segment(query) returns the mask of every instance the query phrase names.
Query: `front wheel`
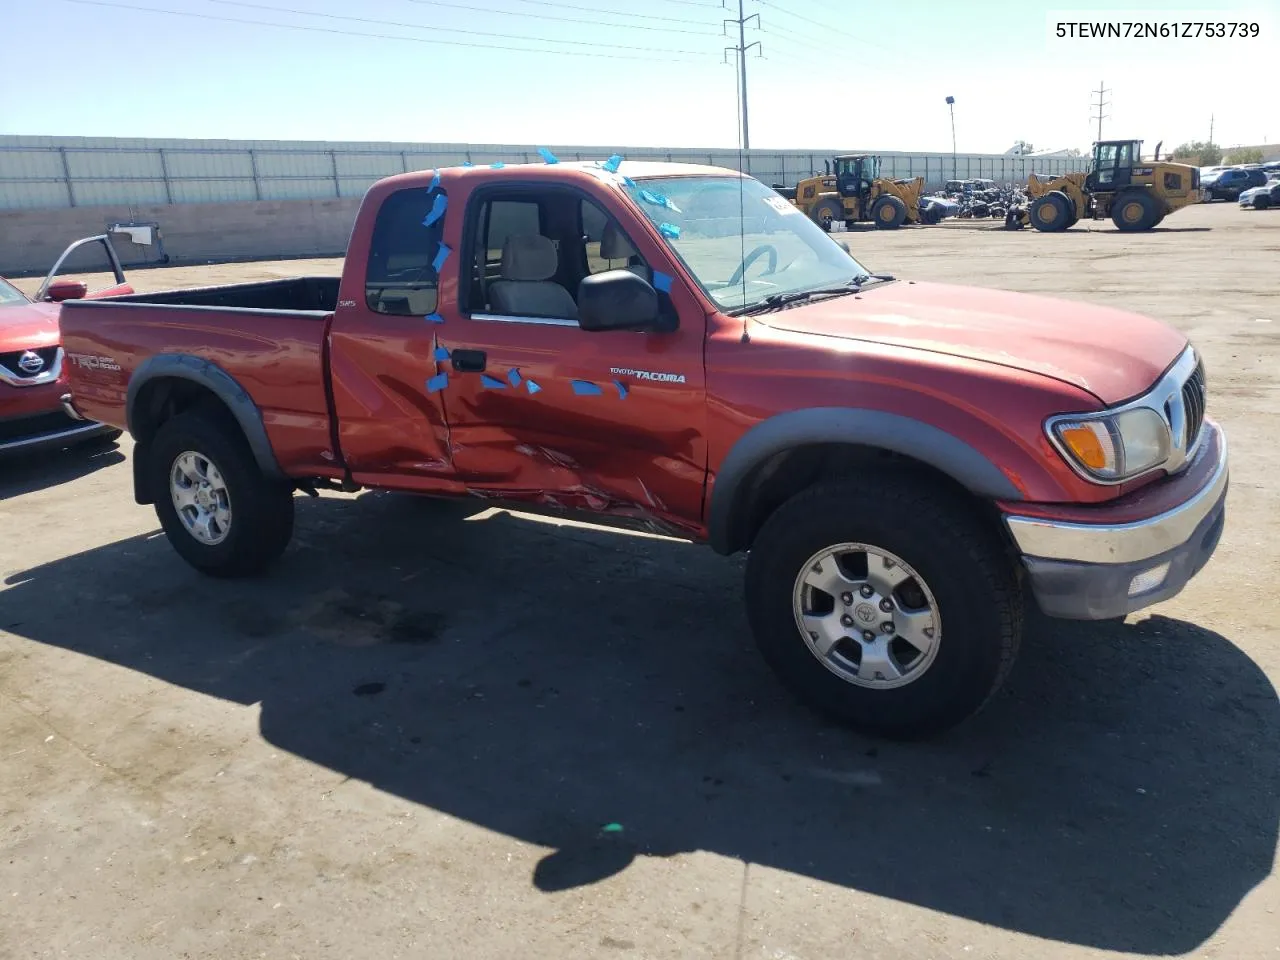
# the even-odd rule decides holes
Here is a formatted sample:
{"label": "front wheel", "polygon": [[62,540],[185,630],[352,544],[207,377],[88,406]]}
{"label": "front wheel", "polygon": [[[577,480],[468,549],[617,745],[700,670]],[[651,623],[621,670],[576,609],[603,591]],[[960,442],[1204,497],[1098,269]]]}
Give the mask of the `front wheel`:
{"label": "front wheel", "polygon": [[1253,201],[1253,205],[1256,210],[1266,210],[1270,205],[1270,201],[1268,197],[1263,196],[1259,196]]}
{"label": "front wheel", "polygon": [[871,215],[877,229],[895,229],[899,227],[905,222],[907,215],[906,204],[899,198],[892,195],[884,195],[875,201],[871,211]]}
{"label": "front wheel", "polygon": [[155,510],[169,541],[179,555],[198,570],[215,577],[242,577],[262,573],[284,550],[292,535],[294,512],[292,489],[287,483],[264,476],[236,424],[229,418],[194,410],[174,417],[162,424],[151,445],[149,488],[155,492]]}
{"label": "front wheel", "polygon": [[749,617],[757,644],[780,678],[809,706],[860,731],[898,738],[938,735],[976,712],[998,688],[1014,662],[1021,634],[1022,601],[1014,571],[995,535],[974,520],[968,505],[911,482],[868,481],[827,483],[801,492],[773,513],[756,538],[747,560],[746,591]]}

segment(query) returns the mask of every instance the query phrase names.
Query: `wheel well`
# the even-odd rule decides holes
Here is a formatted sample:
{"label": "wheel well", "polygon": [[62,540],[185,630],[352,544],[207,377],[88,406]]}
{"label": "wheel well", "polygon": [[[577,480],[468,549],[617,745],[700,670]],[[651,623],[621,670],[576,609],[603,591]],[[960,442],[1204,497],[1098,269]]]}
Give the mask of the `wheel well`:
{"label": "wheel well", "polygon": [[874,446],[843,443],[820,443],[799,446],[782,451],[758,464],[744,479],[736,494],[729,534],[729,552],[749,549],[759,531],[774,511],[801,490],[823,480],[854,477],[870,469],[882,477],[888,474],[901,478],[903,482],[924,486],[991,520],[993,527],[999,528],[997,511],[989,501],[975,495],[948,474],[920,460]]}
{"label": "wheel well", "polygon": [[177,415],[195,409],[204,410],[239,427],[229,408],[213,390],[197,382],[179,377],[157,377],[144,385],[136,397],[130,417],[131,431],[138,443],[149,443],[162,424]]}

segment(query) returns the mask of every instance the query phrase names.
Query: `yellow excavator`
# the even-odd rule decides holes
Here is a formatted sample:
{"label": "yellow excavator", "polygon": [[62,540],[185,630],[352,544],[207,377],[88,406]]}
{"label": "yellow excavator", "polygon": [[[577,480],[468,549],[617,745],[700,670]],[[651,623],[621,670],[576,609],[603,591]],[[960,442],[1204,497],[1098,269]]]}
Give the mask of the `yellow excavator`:
{"label": "yellow excavator", "polygon": [[1129,232],[1150,230],[1172,212],[1201,200],[1199,169],[1192,166],[1159,160],[1160,144],[1156,148],[1154,160],[1141,159],[1142,140],[1119,141],[1100,141],[1094,144],[1092,170],[1088,173],[1069,173],[1044,182],[1033,174],[1028,178],[1027,193],[1030,202],[1024,215],[1025,221],[1040,231],[1055,232],[1067,229],[1083,217],[1095,219],[1109,216],[1119,230]]}
{"label": "yellow excavator", "polygon": [[825,230],[829,231],[834,221],[857,222],[872,220],[879,229],[894,229],[905,223],[920,223],[919,201],[924,187],[924,178],[896,180],[879,177],[881,157],[866,155],[848,155],[835,158],[833,173],[809,178],[798,183],[792,202]]}

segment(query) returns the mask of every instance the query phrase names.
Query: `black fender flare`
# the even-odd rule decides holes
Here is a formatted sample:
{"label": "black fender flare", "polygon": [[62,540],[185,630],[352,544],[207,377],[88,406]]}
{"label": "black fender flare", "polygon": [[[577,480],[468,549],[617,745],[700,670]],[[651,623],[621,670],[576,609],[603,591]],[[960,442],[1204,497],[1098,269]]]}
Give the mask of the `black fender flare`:
{"label": "black fender flare", "polygon": [[128,384],[126,399],[126,421],[129,432],[137,440],[141,441],[136,405],[143,388],[157,379],[174,378],[185,380],[202,386],[218,397],[239,424],[257,464],[266,476],[281,479],[285,478],[269,440],[261,412],[245,389],[228,373],[212,361],[194,355],[166,353],[150,356],[136,368]]}
{"label": "black fender flare", "polygon": [[884,411],[841,407],[808,408],[777,415],[756,424],[734,443],[717,472],[708,512],[708,540],[717,553],[728,554],[743,548],[736,535],[736,523],[747,502],[741,495],[745,481],[766,461],[784,451],[816,444],[854,444],[880,449],[915,459],[944,473],[975,495],[988,500],[1019,501],[1025,497],[1001,470],[974,447],[939,428],[922,421]]}

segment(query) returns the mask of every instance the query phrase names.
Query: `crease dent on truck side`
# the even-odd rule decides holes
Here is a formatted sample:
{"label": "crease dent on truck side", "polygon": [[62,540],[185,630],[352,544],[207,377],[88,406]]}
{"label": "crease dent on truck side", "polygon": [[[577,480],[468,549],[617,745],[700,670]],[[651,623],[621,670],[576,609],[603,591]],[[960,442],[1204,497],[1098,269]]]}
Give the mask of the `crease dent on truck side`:
{"label": "crease dent on truck side", "polygon": [[979,709],[1000,685],[1016,656],[1027,601],[1058,617],[1115,618],[1176,594],[1209,559],[1222,531],[1228,473],[1225,437],[1207,413],[1204,364],[1184,336],[1159,322],[1112,309],[875,275],[783,197],[732,170],[676,164],[624,162],[453,168],[400,175],[374,184],[361,204],[341,276],[65,302],[61,317],[77,410],[133,433],[137,499],[152,502],[174,548],[195,567],[217,577],[256,574],[280,557],[291,536],[295,490],[377,488],[550,510],[709,544],[720,553],[747,552],[746,603],[753,634],[765,659],[808,705],[863,730],[900,737],[938,733]]}

